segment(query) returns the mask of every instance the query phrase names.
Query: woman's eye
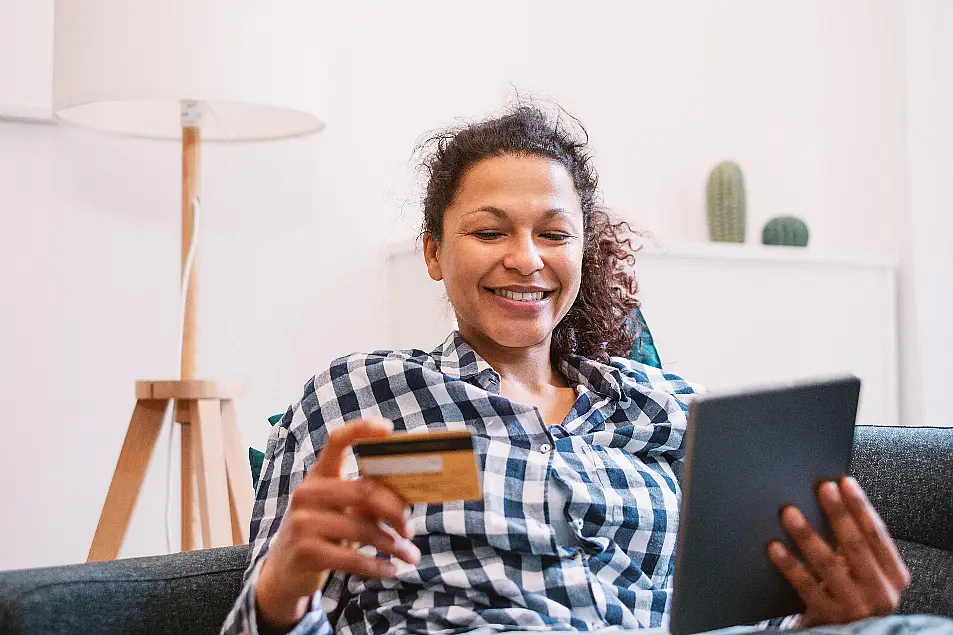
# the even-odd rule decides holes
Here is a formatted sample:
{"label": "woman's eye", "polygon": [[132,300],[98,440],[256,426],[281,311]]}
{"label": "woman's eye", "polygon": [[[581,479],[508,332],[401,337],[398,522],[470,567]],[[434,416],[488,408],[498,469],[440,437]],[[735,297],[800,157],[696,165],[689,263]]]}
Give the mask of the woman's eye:
{"label": "woman's eye", "polygon": [[570,239],[571,235],[559,232],[549,232],[547,233],[541,234],[541,236],[550,240],[559,241],[564,241]]}
{"label": "woman's eye", "polygon": [[490,240],[494,239],[503,235],[502,232],[492,231],[478,231],[472,233],[480,239],[486,240]]}

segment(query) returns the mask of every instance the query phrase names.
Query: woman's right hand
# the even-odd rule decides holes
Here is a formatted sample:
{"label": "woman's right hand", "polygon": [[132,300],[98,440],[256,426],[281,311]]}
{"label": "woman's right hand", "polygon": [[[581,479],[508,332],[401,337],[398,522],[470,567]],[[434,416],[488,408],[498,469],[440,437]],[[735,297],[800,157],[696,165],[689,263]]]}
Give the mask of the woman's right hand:
{"label": "woman's right hand", "polygon": [[341,468],[348,449],[357,438],[385,436],[393,431],[392,422],[382,419],[355,420],[331,433],[315,464],[295,490],[270,549],[262,565],[256,591],[258,614],[271,626],[289,629],[300,621],[307,612],[311,597],[326,578],[326,571],[335,570],[375,578],[393,576],[396,568],[389,560],[366,556],[349,547],[347,543],[365,544],[412,564],[419,562],[420,552],[409,540],[411,536],[408,527],[409,505],[389,489],[368,479],[342,480]]}

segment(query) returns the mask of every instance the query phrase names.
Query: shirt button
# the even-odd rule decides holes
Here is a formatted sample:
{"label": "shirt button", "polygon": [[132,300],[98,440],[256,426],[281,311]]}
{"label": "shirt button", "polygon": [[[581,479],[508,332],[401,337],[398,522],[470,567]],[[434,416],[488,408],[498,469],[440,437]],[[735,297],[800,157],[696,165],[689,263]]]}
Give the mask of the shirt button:
{"label": "shirt button", "polygon": [[551,451],[553,447],[549,444],[543,443],[545,444],[540,445],[539,450],[542,453],[547,453]]}
{"label": "shirt button", "polygon": [[584,520],[580,518],[573,521],[573,523],[576,527],[581,529],[584,525]]}

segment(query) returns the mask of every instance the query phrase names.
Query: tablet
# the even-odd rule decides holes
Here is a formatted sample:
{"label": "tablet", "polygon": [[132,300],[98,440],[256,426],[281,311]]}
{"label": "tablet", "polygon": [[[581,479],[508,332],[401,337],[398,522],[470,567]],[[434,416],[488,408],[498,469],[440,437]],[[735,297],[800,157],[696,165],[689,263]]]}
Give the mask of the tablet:
{"label": "tablet", "polygon": [[840,376],[735,392],[700,396],[689,405],[689,423],[685,441],[686,458],[682,481],[682,496],[677,541],[670,631],[675,635],[694,633],[803,612],[804,605],[788,582],[766,557],[766,544],[775,538],[794,548],[780,524],[779,511],[786,504],[796,505],[823,535],[830,536],[828,525],[814,494],[819,483],[845,475],[849,467],[861,380],[854,376]]}

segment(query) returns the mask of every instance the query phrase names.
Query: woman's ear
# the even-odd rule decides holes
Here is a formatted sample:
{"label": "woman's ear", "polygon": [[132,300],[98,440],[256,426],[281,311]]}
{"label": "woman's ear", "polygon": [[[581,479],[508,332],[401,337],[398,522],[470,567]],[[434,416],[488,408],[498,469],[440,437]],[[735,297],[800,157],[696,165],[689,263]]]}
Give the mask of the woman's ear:
{"label": "woman's ear", "polygon": [[423,248],[424,256],[429,276],[435,281],[439,281],[443,279],[442,272],[438,258],[439,252],[439,242],[428,232],[423,232]]}

